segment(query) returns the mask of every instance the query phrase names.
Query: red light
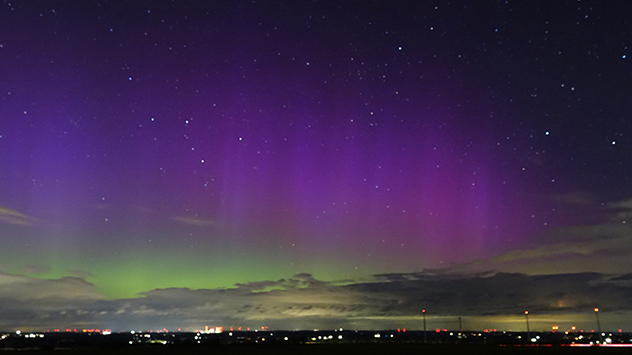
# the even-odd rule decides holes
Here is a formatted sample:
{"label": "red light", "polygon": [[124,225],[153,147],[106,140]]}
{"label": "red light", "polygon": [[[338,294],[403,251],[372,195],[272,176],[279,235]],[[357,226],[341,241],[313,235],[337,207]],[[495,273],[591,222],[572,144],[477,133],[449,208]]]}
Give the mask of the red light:
{"label": "red light", "polygon": [[594,308],[594,312],[599,312],[599,308],[595,307],[597,308]]}
{"label": "red light", "polygon": [[422,313],[425,313],[427,311],[424,309],[423,308]]}
{"label": "red light", "polygon": [[527,311],[526,309],[524,312],[525,315],[528,315],[529,313],[528,309]]}

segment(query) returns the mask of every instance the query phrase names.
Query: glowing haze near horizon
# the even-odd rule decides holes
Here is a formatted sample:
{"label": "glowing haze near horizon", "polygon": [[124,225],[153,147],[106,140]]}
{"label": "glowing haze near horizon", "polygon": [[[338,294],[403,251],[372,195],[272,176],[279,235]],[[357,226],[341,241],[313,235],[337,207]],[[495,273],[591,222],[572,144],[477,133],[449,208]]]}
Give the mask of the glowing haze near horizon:
{"label": "glowing haze near horizon", "polygon": [[[463,314],[511,317],[529,307],[554,320],[600,307],[611,314],[611,328],[632,327],[623,317],[632,305],[605,292],[610,287],[629,300],[632,244],[626,222],[632,211],[630,183],[631,90],[629,5],[621,2],[584,1],[536,2],[296,2],[32,2],[3,3],[0,12],[0,238],[0,279],[7,304],[3,327],[73,326],[152,327],[215,324],[271,324],[280,328],[312,328],[316,325],[375,327],[406,323],[415,328],[419,308],[442,309],[437,316]],[[497,319],[471,324],[498,329],[507,324]],[[495,299],[477,311],[469,309],[470,300]],[[524,286],[526,295],[517,295],[505,278]]]}

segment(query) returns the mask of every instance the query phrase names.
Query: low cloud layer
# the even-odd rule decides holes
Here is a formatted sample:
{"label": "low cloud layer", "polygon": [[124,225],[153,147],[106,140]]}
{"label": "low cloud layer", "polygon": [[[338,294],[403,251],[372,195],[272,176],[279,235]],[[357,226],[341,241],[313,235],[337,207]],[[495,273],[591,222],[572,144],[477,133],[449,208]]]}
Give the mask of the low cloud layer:
{"label": "low cloud layer", "polygon": [[[97,293],[93,285],[78,278],[66,278],[55,280],[43,280],[0,273],[1,329],[96,328],[110,328],[115,330],[175,328],[201,329],[205,325],[256,327],[268,326],[272,329],[331,329],[335,328],[376,329],[406,327],[419,329],[420,309],[427,309],[429,318],[436,326],[449,327],[458,316],[468,319],[471,325],[493,328],[511,327],[507,320],[521,321],[519,315],[528,308],[536,325],[538,315],[551,319],[564,319],[574,314],[589,313],[595,305],[603,308],[605,326],[609,326],[607,314],[619,316],[632,308],[632,274],[612,276],[596,273],[587,273],[532,276],[508,273],[483,273],[475,275],[457,275],[444,272],[424,272],[418,273],[376,275],[364,281],[342,283],[322,282],[305,273],[286,279],[237,285],[233,288],[192,290],[185,288],[156,289],[144,293],[139,298],[107,300]],[[620,328],[632,325],[612,323],[612,327]]]}

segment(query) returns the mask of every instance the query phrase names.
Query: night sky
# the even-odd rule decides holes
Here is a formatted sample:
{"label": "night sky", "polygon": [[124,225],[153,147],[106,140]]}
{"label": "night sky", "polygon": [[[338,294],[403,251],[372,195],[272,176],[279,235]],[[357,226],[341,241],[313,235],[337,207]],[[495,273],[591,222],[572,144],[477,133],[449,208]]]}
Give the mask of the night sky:
{"label": "night sky", "polygon": [[279,329],[421,327],[421,308],[426,308],[432,325],[456,328],[454,317],[463,315],[469,328],[523,329],[523,310],[529,309],[534,330],[552,325],[594,327],[593,307],[601,306],[603,328],[632,330],[632,217],[632,2],[612,1],[2,1],[0,11],[0,329],[93,328],[131,329],[200,328],[206,325],[269,327]]}

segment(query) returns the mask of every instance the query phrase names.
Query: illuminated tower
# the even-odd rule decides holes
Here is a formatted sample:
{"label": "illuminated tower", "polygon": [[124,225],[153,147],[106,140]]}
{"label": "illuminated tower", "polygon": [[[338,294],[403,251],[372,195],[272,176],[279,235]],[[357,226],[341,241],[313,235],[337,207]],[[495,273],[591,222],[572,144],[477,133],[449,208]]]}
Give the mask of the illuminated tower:
{"label": "illuminated tower", "polygon": [[526,320],[527,332],[527,338],[528,342],[531,342],[530,330],[529,319],[529,312],[530,311],[526,310],[524,312]]}
{"label": "illuminated tower", "polygon": [[595,313],[597,322],[599,336],[599,340],[600,346],[602,343],[602,335],[600,323],[599,314],[600,309],[596,307],[596,308],[593,309]]}

